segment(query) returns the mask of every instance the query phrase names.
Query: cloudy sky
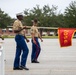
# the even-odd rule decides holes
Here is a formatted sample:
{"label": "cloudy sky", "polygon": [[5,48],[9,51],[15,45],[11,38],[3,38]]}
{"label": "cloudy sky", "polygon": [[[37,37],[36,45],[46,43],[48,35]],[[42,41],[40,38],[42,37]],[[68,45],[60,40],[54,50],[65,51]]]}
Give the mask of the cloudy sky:
{"label": "cloudy sky", "polygon": [[26,9],[32,9],[32,8],[37,6],[35,5],[39,5],[41,9],[44,5],[48,5],[47,4],[51,7],[52,7],[52,5],[58,6],[58,11],[64,12],[64,9],[69,6],[69,5],[71,2],[72,1],[76,1],[74,0],[0,0],[0,7],[4,12],[9,14],[9,16],[12,16],[10,17],[15,18],[15,14],[21,12],[22,12]]}

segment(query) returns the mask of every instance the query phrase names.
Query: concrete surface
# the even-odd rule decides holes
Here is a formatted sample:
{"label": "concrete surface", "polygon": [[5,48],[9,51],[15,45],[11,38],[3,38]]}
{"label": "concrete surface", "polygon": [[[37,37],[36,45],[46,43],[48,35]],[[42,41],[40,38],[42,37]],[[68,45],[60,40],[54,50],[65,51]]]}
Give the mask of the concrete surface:
{"label": "concrete surface", "polygon": [[14,39],[5,39],[4,42],[3,47],[4,45],[5,57],[5,75],[76,75],[76,39],[73,39],[72,46],[63,48],[60,47],[59,40],[57,39],[44,39],[43,38],[44,42],[40,42],[42,50],[38,60],[39,60],[40,63],[39,64],[31,63],[30,59],[31,57],[31,42],[27,44],[29,48],[29,53],[27,61],[27,66],[29,69],[29,71],[23,70],[19,71],[19,70],[14,71],[13,68],[13,64],[15,53],[15,43]]}

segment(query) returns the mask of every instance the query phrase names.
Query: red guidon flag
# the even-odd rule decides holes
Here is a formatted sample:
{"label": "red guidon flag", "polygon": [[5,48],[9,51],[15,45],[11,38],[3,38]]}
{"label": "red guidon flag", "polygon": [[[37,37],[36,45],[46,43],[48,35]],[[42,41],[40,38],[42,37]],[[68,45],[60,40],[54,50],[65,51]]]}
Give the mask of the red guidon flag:
{"label": "red guidon flag", "polygon": [[76,29],[72,28],[58,28],[58,35],[60,43],[61,48],[62,47],[71,46],[72,44],[72,38],[74,33]]}

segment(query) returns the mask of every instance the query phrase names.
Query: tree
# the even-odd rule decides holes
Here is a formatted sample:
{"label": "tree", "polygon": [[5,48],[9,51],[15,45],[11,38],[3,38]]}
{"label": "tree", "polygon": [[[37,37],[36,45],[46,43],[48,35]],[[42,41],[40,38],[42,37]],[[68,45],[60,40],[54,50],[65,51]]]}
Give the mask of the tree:
{"label": "tree", "polygon": [[36,8],[35,6],[32,10],[26,9],[25,8],[24,15],[25,13],[24,21],[26,25],[31,25],[31,20],[34,20],[32,19],[37,18],[39,21],[39,26],[53,26],[55,24],[53,19],[56,19],[54,18],[56,17],[52,18],[54,17],[51,17],[56,15],[57,6],[56,8],[56,6],[52,6],[52,8],[49,7],[49,5],[43,5],[45,6],[41,9],[38,4],[37,6],[36,4]]}
{"label": "tree", "polygon": [[0,28],[5,28],[9,25],[10,25],[12,20],[10,16],[9,17],[7,13],[3,13],[5,12],[0,9]]}
{"label": "tree", "polygon": [[66,8],[65,11],[65,20],[67,27],[71,27],[69,28],[73,27],[71,28],[76,27],[76,1],[72,1],[69,5],[70,6]]}

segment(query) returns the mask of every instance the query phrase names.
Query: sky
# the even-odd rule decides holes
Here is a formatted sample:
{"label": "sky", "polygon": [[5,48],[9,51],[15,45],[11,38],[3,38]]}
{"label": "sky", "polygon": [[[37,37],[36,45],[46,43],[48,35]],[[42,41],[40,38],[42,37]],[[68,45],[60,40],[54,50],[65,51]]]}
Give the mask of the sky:
{"label": "sky", "polygon": [[76,1],[74,0],[0,0],[0,7],[2,11],[3,11],[13,18],[15,18],[16,14],[22,12],[26,9],[34,9],[32,8],[37,6],[35,5],[39,5],[40,9],[41,8],[45,5],[49,5],[51,9],[52,5],[58,6],[58,11],[61,11],[62,14],[67,6],[68,7],[71,2],[72,1]]}

